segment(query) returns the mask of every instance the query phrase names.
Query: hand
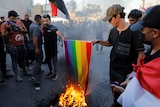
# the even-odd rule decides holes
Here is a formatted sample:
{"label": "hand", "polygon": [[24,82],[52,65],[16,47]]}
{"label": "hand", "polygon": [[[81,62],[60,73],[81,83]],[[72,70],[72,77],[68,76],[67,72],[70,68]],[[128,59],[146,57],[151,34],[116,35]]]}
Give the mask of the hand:
{"label": "hand", "polygon": [[91,42],[93,45],[99,42],[99,40],[92,40]]}
{"label": "hand", "polygon": [[35,54],[39,54],[40,52],[41,51],[37,48],[36,50],[35,48]]}
{"label": "hand", "polygon": [[125,80],[125,81],[120,84],[120,85],[124,86],[128,86],[126,85],[128,84],[130,80]]}
{"label": "hand", "polygon": [[115,85],[116,84],[111,84],[112,89],[113,87],[113,92],[117,92],[120,93],[124,92],[125,89],[121,86]]}

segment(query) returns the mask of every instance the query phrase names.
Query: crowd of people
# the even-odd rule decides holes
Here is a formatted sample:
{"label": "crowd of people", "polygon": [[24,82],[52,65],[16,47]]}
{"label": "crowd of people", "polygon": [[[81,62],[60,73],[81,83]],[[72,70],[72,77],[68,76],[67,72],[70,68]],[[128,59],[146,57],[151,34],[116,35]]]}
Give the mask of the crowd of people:
{"label": "crowd of people", "polygon": [[[18,82],[22,82],[23,80],[21,76],[21,72],[22,73],[26,76],[31,76],[30,81],[37,85],[40,85],[39,75],[44,71],[42,69],[41,71],[41,66],[43,59],[43,55],[42,46],[43,42],[42,38],[44,37],[44,47],[46,59],[46,62],[50,70],[46,77],[55,80],[58,78],[57,71],[57,36],[60,36],[62,40],[64,40],[64,36],[58,28],[51,24],[51,19],[49,15],[44,15],[42,16],[37,14],[34,18],[34,22],[29,19],[29,15],[28,13],[24,13],[24,19],[22,20],[20,19],[18,14],[16,11],[12,10],[8,12],[8,21],[7,19],[6,21],[4,17],[1,17],[0,34],[0,44],[1,48],[0,61],[1,70],[0,71],[0,83],[5,83],[4,78],[6,78],[12,75],[8,75],[8,73],[6,69],[6,50],[10,55],[11,59],[12,69],[14,73],[15,80]],[[33,64],[33,70],[30,66],[30,63]],[[51,69],[53,65],[54,69]]]}
{"label": "crowd of people", "polygon": [[[146,93],[144,90],[141,94],[136,100],[130,89],[133,88],[135,94],[140,92],[137,88],[131,85],[143,87],[153,98],[154,95],[155,99],[152,98],[156,104],[154,107],[158,107],[160,103],[160,92],[155,89],[160,88],[160,84],[154,80],[158,81],[160,77],[159,68],[158,66],[160,61],[159,59],[160,55],[160,13],[160,5],[154,6],[147,9],[145,13],[141,12],[140,10],[134,9],[129,13],[128,18],[130,23],[126,22],[125,17],[124,7],[118,4],[114,4],[108,8],[106,12],[106,17],[102,20],[105,22],[109,22],[113,27],[110,31],[108,41],[103,40],[102,34],[103,30],[102,29],[95,31],[96,39],[91,42],[94,44],[101,44],[102,46],[99,51],[97,46],[97,52],[100,52],[102,51],[103,46],[112,46],[110,57],[110,70],[109,72],[111,87],[114,99],[114,104],[110,107],[142,107],[141,102],[135,103],[138,99]],[[12,10],[8,12],[8,20],[6,21],[4,17],[1,17],[0,38],[0,64],[1,68],[0,73],[0,83],[6,82],[2,79],[7,77],[5,44],[6,46],[6,51],[10,54],[12,62],[12,67],[14,74],[16,82],[22,82],[23,80],[20,75],[18,68],[18,66],[25,75],[31,75],[31,81],[36,84],[40,85],[39,75],[42,73],[41,66],[43,58],[43,54],[42,47],[43,42],[42,37],[44,37],[45,60],[49,68],[49,71],[45,78],[51,78],[55,81],[58,77],[57,72],[57,35],[63,41],[64,39],[64,35],[58,28],[51,24],[51,17],[47,14],[42,16],[37,14],[34,18],[34,21],[29,20],[29,16],[26,12],[24,15],[24,20],[20,20],[16,11]],[[34,64],[33,69],[29,66],[29,59]],[[131,101],[128,100],[130,95],[133,97]],[[149,77],[154,83],[149,82],[148,79]],[[143,45],[147,43],[147,48]],[[33,72],[28,72],[31,68]],[[149,107],[149,104],[144,107]],[[87,31],[84,33],[88,33]]]}

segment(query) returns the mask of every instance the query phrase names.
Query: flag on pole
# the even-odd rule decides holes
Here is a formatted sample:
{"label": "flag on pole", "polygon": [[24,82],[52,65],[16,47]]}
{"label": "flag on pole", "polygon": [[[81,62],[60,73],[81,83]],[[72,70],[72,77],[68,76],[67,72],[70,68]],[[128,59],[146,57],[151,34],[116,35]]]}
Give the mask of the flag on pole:
{"label": "flag on pole", "polygon": [[56,6],[52,3],[50,3],[51,7],[52,16],[58,16],[58,10]]}
{"label": "flag on pole", "polygon": [[91,42],[78,40],[66,40],[64,41],[65,51],[66,61],[67,65],[71,65],[72,69],[76,72],[78,78],[78,82],[82,88],[82,89],[86,90],[88,82],[88,78],[90,63],[92,49],[92,45]]}
{"label": "flag on pole", "polygon": [[[52,3],[53,5],[51,5],[51,8],[52,8],[52,6],[53,6],[54,9],[52,9],[53,10],[52,13],[54,13],[54,9],[56,8],[54,6],[56,6],[59,10],[62,11],[66,16],[67,19],[70,19],[70,17],[66,7],[63,0],[49,0],[51,4]],[[53,5],[55,5],[53,6]],[[58,13],[58,12],[57,12]],[[57,16],[57,15],[56,16]]]}
{"label": "flag on pole", "polygon": [[136,76],[130,81],[125,90],[121,95],[118,100],[119,103],[122,104],[123,107],[160,107],[160,82],[159,84],[160,78],[160,58],[157,58],[147,63],[143,64],[140,66],[138,68],[136,72]]}

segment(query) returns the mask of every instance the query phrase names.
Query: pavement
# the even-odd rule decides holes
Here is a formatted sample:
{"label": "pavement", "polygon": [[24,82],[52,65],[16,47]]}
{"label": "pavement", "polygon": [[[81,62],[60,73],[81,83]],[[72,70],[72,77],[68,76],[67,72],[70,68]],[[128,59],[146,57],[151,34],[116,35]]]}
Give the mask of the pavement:
{"label": "pavement", "polygon": [[[49,100],[53,99],[53,104],[54,102],[56,106],[56,101],[58,97],[64,90],[65,84],[66,86],[68,79],[69,81],[69,77],[72,73],[67,67],[65,64],[64,49],[60,46],[58,46],[58,72],[59,78],[55,81],[48,79],[44,78],[49,71],[48,66],[45,64],[42,65],[42,70],[43,68],[44,72],[40,77],[41,82],[41,86],[39,87],[38,87],[34,85],[29,81],[30,77],[31,76],[23,76],[22,74],[23,82],[18,83],[15,80],[13,77],[6,79],[6,80],[5,84],[0,84],[0,107],[51,107],[48,105],[52,102]],[[96,53],[95,48],[97,46],[93,46],[89,76],[89,80],[87,92],[86,101],[88,105],[88,107],[109,107],[112,103],[113,98],[111,92],[111,90],[109,84],[109,59],[110,49],[112,48],[108,48],[104,47],[102,53]],[[11,71],[9,72],[12,72],[10,56],[7,53],[7,66]]]}

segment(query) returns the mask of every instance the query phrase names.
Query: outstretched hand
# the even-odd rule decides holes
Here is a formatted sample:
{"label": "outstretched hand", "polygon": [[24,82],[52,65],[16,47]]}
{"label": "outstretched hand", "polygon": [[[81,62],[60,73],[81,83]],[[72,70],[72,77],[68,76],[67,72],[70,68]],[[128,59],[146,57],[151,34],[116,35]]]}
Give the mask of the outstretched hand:
{"label": "outstretched hand", "polygon": [[91,42],[93,45],[97,43],[98,43],[99,40],[92,40]]}

